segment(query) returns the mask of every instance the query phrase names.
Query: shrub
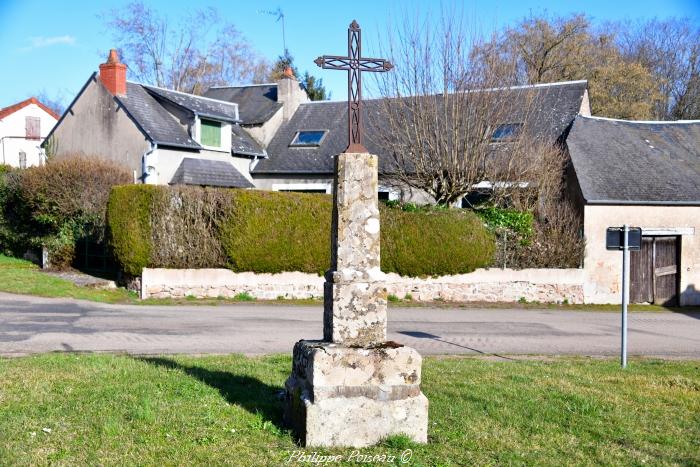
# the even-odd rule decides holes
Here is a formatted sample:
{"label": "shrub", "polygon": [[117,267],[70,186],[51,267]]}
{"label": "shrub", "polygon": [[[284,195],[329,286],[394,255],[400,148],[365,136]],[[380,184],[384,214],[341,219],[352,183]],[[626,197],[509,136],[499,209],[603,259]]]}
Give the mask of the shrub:
{"label": "shrub", "polygon": [[380,208],[382,225],[381,236],[381,266],[383,271],[396,273],[406,276],[431,276],[466,273],[487,265],[491,262],[494,250],[493,236],[484,228],[482,223],[472,212],[458,209],[421,210],[413,212],[382,206]]}
{"label": "shrub", "polygon": [[221,240],[229,260],[229,267],[235,271],[250,271],[274,273],[284,271],[298,271],[322,274],[330,267],[330,228],[332,205],[332,197],[325,195],[297,193],[250,191],[237,191],[234,195],[233,209],[230,217],[222,225]]}
{"label": "shrub", "polygon": [[149,266],[152,246],[151,210],[154,205],[154,199],[160,191],[159,187],[148,185],[128,185],[115,188],[111,192],[107,208],[107,237],[115,258],[125,273],[131,276],[139,276],[143,268]]}
{"label": "shrub", "polygon": [[229,190],[181,186],[176,186],[165,190],[159,190],[154,193],[151,206],[152,242],[159,247],[151,249],[150,264],[154,267],[189,268],[226,267],[227,257],[220,239],[221,223],[230,218],[233,191]]}
{"label": "shrub", "polygon": [[[235,271],[269,272],[297,271],[321,274],[330,267],[330,228],[332,201],[330,196],[312,194],[132,185],[113,189],[109,204],[108,218],[110,241],[115,257],[125,272],[131,275],[139,275],[143,267],[228,267]],[[382,234],[382,267],[384,271],[413,276],[465,273],[489,264],[494,249],[492,236],[473,213],[460,210],[435,210],[421,209],[415,212],[381,206]]]}
{"label": "shrub", "polygon": [[76,156],[51,161],[45,165],[11,172],[4,175],[3,197],[5,202],[2,217],[14,240],[12,245],[7,245],[17,253],[22,253],[22,249],[44,246],[48,248],[52,264],[59,268],[71,265],[76,239],[85,236],[101,237],[104,231],[107,200],[112,186],[130,182],[132,178],[128,171],[113,163],[94,158]]}

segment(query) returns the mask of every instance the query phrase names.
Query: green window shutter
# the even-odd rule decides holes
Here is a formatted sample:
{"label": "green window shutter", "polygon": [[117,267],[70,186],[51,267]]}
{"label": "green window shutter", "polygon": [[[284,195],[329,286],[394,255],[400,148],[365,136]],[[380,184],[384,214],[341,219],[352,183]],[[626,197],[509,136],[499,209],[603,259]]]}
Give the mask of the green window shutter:
{"label": "green window shutter", "polygon": [[201,119],[200,123],[201,131],[201,144],[206,146],[217,147],[221,147],[221,123],[219,122],[209,120]]}

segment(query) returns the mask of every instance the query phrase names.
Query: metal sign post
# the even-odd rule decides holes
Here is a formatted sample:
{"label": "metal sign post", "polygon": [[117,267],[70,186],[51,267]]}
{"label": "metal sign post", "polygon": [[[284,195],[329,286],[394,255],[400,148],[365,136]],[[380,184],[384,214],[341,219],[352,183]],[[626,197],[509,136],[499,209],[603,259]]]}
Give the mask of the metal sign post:
{"label": "metal sign post", "polygon": [[626,223],[624,226],[623,261],[622,294],[622,316],[621,329],[621,364],[622,368],[626,368],[627,364],[627,310],[629,298],[629,277],[630,273],[629,256],[629,227]]}
{"label": "metal sign post", "polygon": [[621,364],[622,368],[626,368],[627,364],[627,310],[629,301],[630,285],[630,251],[633,250],[637,251],[641,249],[641,229],[637,227],[631,227],[626,224],[622,227],[608,227],[606,234],[606,248],[609,250],[623,250],[622,295],[622,305],[621,309],[622,313],[621,328]]}

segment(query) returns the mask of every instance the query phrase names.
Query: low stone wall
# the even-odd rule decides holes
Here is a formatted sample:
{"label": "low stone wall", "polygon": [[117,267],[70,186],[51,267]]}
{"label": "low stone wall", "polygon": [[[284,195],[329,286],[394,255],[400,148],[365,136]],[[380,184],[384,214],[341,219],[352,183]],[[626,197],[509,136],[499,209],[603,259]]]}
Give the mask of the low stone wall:
{"label": "low stone wall", "polygon": [[[480,269],[468,274],[421,279],[404,277],[393,274],[386,274],[386,292],[402,299],[409,295],[414,301],[486,302],[514,302],[523,300],[547,303],[567,302],[573,304],[584,303],[584,272],[580,269],[529,269],[521,270],[499,269]],[[259,299],[273,300],[278,298],[299,299],[322,297],[324,278],[313,274],[290,272],[275,274],[237,273],[224,269],[151,269],[145,268],[141,280],[141,298],[174,298],[190,296],[201,298],[234,297],[242,292]]]}

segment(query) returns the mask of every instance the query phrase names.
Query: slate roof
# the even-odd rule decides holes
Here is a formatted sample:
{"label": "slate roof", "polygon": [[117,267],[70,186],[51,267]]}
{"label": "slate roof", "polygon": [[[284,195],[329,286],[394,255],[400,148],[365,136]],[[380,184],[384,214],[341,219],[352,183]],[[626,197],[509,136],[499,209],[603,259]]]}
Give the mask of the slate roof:
{"label": "slate roof", "polygon": [[566,142],[574,169],[585,201],[590,204],[672,204],[700,205],[700,121],[658,122],[640,122],[578,116],[575,120]]}
{"label": "slate roof", "polygon": [[194,158],[184,158],[169,183],[176,184],[238,188],[254,188],[254,185],[247,179],[229,162]]}
{"label": "slate roof", "polygon": [[242,128],[237,124],[232,126],[232,150],[233,154],[259,158],[267,158],[267,152]]}
{"label": "slate roof", "polygon": [[[323,101],[302,103],[288,122],[282,125],[267,147],[269,159],[261,161],[253,170],[253,174],[318,174],[331,175],[333,171],[333,156],[342,152],[347,147],[347,102],[342,101],[336,102]],[[531,125],[534,131],[552,140],[563,140],[569,127],[579,111],[587,85],[586,80],[573,82],[555,83],[523,87],[533,91],[536,104],[534,109],[528,108]],[[377,142],[382,140],[372,133],[385,130],[377,119],[379,101],[366,100],[363,107],[363,114],[365,133],[365,145],[370,152],[379,155],[380,161],[379,171],[389,171],[391,163],[385,151]],[[297,131],[304,130],[329,130],[320,147],[293,147],[289,146]],[[510,120],[515,123],[524,116],[515,114]],[[515,96],[524,96],[524,92],[515,92]]]}
{"label": "slate roof", "polygon": [[183,108],[189,111],[194,112],[203,117],[208,117],[229,122],[238,122],[238,108],[235,103],[169,90],[151,86],[142,86],[158,99],[163,99]]}
{"label": "slate roof", "polygon": [[153,143],[161,145],[198,149],[202,147],[189,136],[187,131],[175,119],[151,94],[147,92],[141,84],[131,82],[127,82],[127,95],[116,97],[131,117]]}
{"label": "slate roof", "polygon": [[254,125],[263,124],[273,116],[283,105],[277,101],[277,84],[267,84],[243,86],[225,87],[212,87],[205,92],[204,96],[238,104],[241,123],[245,125]]}

